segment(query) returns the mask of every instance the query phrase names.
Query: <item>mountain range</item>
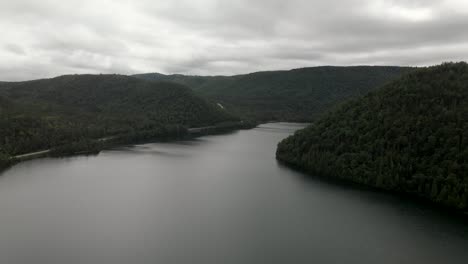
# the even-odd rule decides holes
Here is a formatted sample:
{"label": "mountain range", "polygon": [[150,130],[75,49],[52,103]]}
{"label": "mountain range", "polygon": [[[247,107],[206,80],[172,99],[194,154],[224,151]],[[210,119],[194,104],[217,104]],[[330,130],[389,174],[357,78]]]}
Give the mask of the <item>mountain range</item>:
{"label": "mountain range", "polygon": [[363,95],[373,90],[411,70],[411,68],[403,67],[377,66],[363,66],[341,67],[326,66],[322,67],[303,68],[286,71],[257,72],[249,74],[230,76],[202,76],[168,75],[154,73],[134,75],[138,78],[155,81],[169,81],[185,85],[191,88],[198,94],[214,102],[221,104],[229,111],[245,119],[251,119],[265,121],[312,121],[334,107],[335,105],[348,99]]}

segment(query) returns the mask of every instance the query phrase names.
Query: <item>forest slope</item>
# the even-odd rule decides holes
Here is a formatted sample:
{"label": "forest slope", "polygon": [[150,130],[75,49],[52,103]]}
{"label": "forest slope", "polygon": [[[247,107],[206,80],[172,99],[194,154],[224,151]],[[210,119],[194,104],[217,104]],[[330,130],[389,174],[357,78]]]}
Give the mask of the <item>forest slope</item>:
{"label": "forest slope", "polygon": [[191,127],[212,125],[221,122],[237,120],[219,107],[198,96],[188,88],[178,84],[163,82],[150,82],[132,77],[117,75],[70,75],[56,78],[16,83],[1,83],[0,88],[0,151],[4,157],[51,148],[73,142],[99,138],[111,135],[125,135],[142,133],[146,131],[156,134],[169,133],[168,129],[177,126]]}
{"label": "forest slope", "polygon": [[417,70],[360,99],[347,103],[310,126],[281,142],[277,150],[277,159],[305,170],[312,174],[334,179],[339,179],[394,191],[414,194],[447,206],[463,210],[468,210],[468,65],[464,63],[451,63]]}

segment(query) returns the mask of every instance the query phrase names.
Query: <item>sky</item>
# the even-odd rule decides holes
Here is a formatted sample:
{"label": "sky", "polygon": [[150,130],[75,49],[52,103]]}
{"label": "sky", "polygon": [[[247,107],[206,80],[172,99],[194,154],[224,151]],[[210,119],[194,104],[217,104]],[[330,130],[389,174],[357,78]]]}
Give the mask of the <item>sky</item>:
{"label": "sky", "polygon": [[100,73],[130,74],[152,72],[200,75],[230,75],[257,71],[287,69],[325,65],[387,65],[422,66],[438,64],[448,61],[468,61],[468,0],[235,0],[36,0],[0,0],[0,81],[17,81],[52,77],[65,74]]}

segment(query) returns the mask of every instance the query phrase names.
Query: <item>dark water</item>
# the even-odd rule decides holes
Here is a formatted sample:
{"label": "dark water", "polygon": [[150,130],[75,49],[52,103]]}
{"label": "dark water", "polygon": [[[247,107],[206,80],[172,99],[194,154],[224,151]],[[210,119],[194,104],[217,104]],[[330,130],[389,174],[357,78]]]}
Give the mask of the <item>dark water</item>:
{"label": "dark water", "polygon": [[17,165],[0,176],[0,264],[58,263],[69,264],[82,263],[101,264],[178,263],[400,263],[468,263],[468,223],[463,219],[447,215],[422,204],[370,191],[357,190],[306,178],[302,175],[278,164],[274,157],[276,143],[302,126],[293,124],[267,124],[253,130],[241,131],[226,135],[205,137],[195,141],[165,144],[150,144],[103,152],[99,156],[36,160]]}

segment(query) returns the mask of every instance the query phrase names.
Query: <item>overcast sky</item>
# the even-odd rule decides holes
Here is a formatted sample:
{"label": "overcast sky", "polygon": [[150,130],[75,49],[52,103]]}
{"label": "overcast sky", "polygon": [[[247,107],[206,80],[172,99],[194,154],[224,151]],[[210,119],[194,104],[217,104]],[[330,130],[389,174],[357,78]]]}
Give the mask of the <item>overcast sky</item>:
{"label": "overcast sky", "polygon": [[235,0],[17,0],[0,0],[0,79],[5,81],[34,79],[74,73],[118,73],[125,74],[151,72],[211,75],[228,75],[256,71],[326,65],[430,65],[448,61],[468,60],[468,0]]}

